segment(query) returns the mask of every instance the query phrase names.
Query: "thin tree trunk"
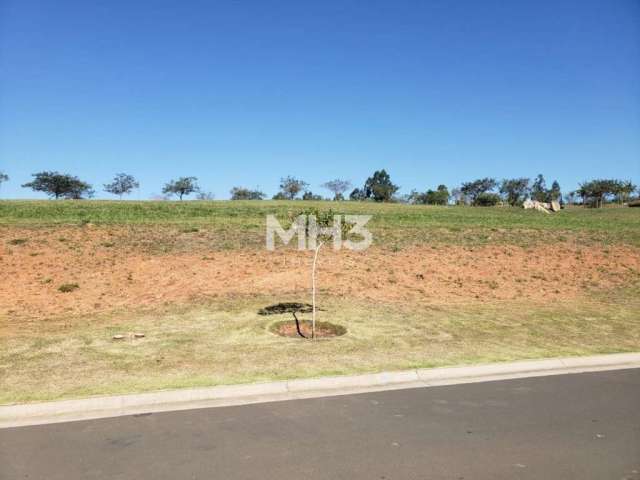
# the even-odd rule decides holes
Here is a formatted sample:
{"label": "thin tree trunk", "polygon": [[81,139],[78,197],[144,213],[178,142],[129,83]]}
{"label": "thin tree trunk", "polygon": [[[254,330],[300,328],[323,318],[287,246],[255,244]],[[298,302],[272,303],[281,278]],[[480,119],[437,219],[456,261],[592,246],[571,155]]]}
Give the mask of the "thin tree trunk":
{"label": "thin tree trunk", "polygon": [[323,244],[323,242],[320,242],[315,250],[312,268],[312,333],[311,335],[312,339],[315,338],[316,312],[316,287],[315,276],[317,260],[318,255],[319,251]]}

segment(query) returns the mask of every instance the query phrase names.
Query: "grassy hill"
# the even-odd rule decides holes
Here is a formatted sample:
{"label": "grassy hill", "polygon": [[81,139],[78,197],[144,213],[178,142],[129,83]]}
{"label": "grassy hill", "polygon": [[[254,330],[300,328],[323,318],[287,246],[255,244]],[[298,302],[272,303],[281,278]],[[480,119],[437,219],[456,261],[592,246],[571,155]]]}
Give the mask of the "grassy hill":
{"label": "grassy hill", "polygon": [[193,226],[214,232],[243,232],[249,243],[263,238],[266,214],[274,214],[283,219],[288,215],[308,208],[331,209],[336,213],[373,215],[369,225],[378,244],[398,244],[432,242],[471,243],[502,242],[522,244],[577,235],[584,241],[617,242],[640,245],[640,209],[620,208],[589,209],[574,207],[549,215],[534,211],[507,207],[447,207],[357,202],[259,201],[188,201],[180,202],[158,201],[52,201],[0,201],[0,226],[27,226],[80,225],[89,223],[97,225],[143,225],[177,227]]}

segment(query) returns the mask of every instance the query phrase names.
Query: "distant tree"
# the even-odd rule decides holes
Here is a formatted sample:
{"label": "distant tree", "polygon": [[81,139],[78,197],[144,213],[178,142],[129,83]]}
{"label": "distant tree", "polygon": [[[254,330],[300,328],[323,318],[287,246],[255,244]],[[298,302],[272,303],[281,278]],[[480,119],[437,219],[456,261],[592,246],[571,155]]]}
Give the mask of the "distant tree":
{"label": "distant tree", "polygon": [[202,201],[211,201],[215,199],[215,195],[211,192],[207,191],[199,191],[196,196],[196,199]]}
{"label": "distant tree", "polygon": [[577,193],[576,191],[570,191],[569,193],[565,194],[564,198],[565,202],[569,205],[573,205],[574,204],[576,199]]}
{"label": "distant tree", "polygon": [[281,179],[280,186],[281,191],[286,199],[292,200],[296,198],[299,193],[303,191],[308,187],[308,183],[305,182],[292,176],[288,176]]}
{"label": "distant tree", "polygon": [[547,199],[548,197],[548,201],[557,201],[561,202],[562,200],[562,195],[560,186],[558,181],[554,180],[551,187],[548,192]]}
{"label": "distant tree", "polygon": [[474,204],[478,196],[484,193],[487,193],[493,190],[497,185],[496,179],[487,177],[487,178],[480,179],[470,182],[463,183],[460,189],[461,193],[470,200],[472,204]]}
{"label": "distant tree", "polygon": [[310,191],[306,191],[302,196],[302,200],[310,201],[308,200],[319,201],[324,199],[321,195],[314,194]]}
{"label": "distant tree", "polygon": [[9,180],[9,176],[5,173],[1,171],[0,172],[0,186],[5,182]]}
{"label": "distant tree", "polygon": [[473,205],[476,206],[494,206],[500,203],[501,199],[499,195],[495,193],[487,192],[483,192],[478,195],[474,200]]}
{"label": "distant tree", "polygon": [[266,197],[266,194],[257,189],[251,190],[247,188],[239,187],[233,187],[230,192],[231,196],[231,200],[261,200]]}
{"label": "distant tree", "polygon": [[592,206],[599,209],[605,202],[608,196],[612,195],[617,191],[619,182],[617,180],[609,179],[597,179],[582,183],[577,191],[583,201],[584,206]]}
{"label": "distant tree", "polygon": [[54,198],[80,199],[84,196],[89,197],[93,196],[94,192],[91,185],[82,181],[77,177],[68,174],[64,174],[54,171],[44,171],[33,174],[33,181],[22,185],[23,188],[30,188],[35,191],[41,191]]}
{"label": "distant tree", "polygon": [[467,196],[464,194],[460,188],[454,188],[451,192],[451,196],[453,200],[456,205],[466,205],[468,202]]}
{"label": "distant tree", "polygon": [[614,194],[618,203],[622,204],[628,201],[636,189],[637,187],[629,180],[624,181],[616,181],[613,185],[613,196]]}
{"label": "distant tree", "polygon": [[370,198],[377,202],[387,202],[391,201],[394,195],[399,189],[399,187],[391,182],[390,175],[383,169],[379,171],[375,171],[373,175],[366,180],[364,187],[365,197]]}
{"label": "distant tree", "polygon": [[426,203],[429,205],[447,205],[449,201],[450,195],[448,189],[445,185],[441,184],[437,188],[436,190],[428,190],[426,193]]}
{"label": "distant tree", "polygon": [[121,198],[125,194],[127,195],[131,193],[133,189],[139,188],[139,184],[133,176],[128,174],[120,173],[115,176],[113,181],[108,184],[104,184],[104,191],[117,195]]}
{"label": "distant tree", "polygon": [[450,195],[448,189],[445,185],[439,185],[435,191],[430,189],[423,193],[418,192],[414,189],[407,198],[408,203],[434,205],[447,205],[449,201]]}
{"label": "distant tree", "polygon": [[424,204],[425,202],[425,193],[420,192],[415,189],[412,189],[410,193],[406,196],[406,203],[413,204]]}
{"label": "distant tree", "polygon": [[545,180],[542,174],[539,174],[534,181],[531,190],[531,199],[541,202],[547,202],[549,198]]}
{"label": "distant tree", "polygon": [[530,178],[515,178],[513,179],[503,179],[500,185],[500,193],[509,204],[509,205],[514,206],[521,204],[527,197],[529,193],[529,186]]}
{"label": "distant tree", "polygon": [[282,192],[278,192],[271,198],[274,200],[288,200],[288,198],[286,194]]}
{"label": "distant tree", "polygon": [[344,200],[344,194],[351,186],[351,182],[346,180],[337,179],[326,182],[321,186],[330,191],[334,194],[333,201],[339,201]]}
{"label": "distant tree", "polygon": [[191,193],[198,192],[199,188],[197,184],[197,177],[181,177],[176,180],[172,180],[164,185],[162,192],[163,194],[174,195],[178,196],[181,201],[185,195],[190,195]]}
{"label": "distant tree", "polygon": [[350,200],[355,201],[362,201],[367,199],[366,195],[364,190],[359,188],[355,188],[350,194],[349,196]]}

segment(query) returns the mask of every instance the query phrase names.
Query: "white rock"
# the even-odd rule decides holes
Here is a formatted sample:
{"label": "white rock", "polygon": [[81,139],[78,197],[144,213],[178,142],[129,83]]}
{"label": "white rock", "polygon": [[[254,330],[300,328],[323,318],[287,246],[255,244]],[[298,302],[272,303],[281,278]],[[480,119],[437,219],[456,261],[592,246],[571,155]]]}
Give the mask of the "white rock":
{"label": "white rock", "polygon": [[544,205],[540,202],[535,202],[534,207],[537,211],[543,212],[547,214],[551,213],[550,212],[548,209],[544,207]]}

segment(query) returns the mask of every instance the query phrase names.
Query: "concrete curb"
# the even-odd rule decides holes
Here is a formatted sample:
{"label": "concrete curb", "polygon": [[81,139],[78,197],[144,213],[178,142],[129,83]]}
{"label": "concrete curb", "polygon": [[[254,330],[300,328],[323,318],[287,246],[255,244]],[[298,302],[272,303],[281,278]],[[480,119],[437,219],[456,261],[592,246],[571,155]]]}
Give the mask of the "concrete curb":
{"label": "concrete curb", "polygon": [[640,353],[627,353],[580,357],[575,357],[468,366],[422,369],[349,376],[329,377],[251,384],[222,386],[92,398],[20,405],[0,406],[0,428],[4,428],[159,412],[248,404],[399,389],[459,384],[551,375],[635,368],[640,368]]}

